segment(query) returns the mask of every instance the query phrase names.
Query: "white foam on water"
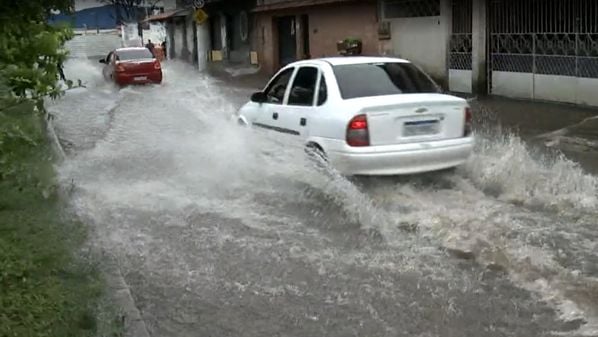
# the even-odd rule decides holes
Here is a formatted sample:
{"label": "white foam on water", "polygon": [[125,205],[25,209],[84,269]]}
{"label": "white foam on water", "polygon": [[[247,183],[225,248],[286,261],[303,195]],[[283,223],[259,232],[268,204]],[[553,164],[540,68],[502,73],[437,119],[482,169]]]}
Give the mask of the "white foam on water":
{"label": "white foam on water", "polygon": [[521,139],[513,135],[507,135],[503,137],[490,139],[479,138],[475,154],[465,167],[467,177],[473,181],[477,188],[493,190],[503,200],[534,206],[538,205],[549,208],[560,209],[568,208],[594,210],[598,208],[598,177],[586,173],[575,163],[561,155],[552,159],[539,155],[535,157]]}
{"label": "white foam on water", "polygon": [[[186,286],[198,277],[175,247],[160,246],[161,237],[152,237],[130,211],[148,216],[144,221],[162,221],[165,226],[189,227],[184,233],[202,243],[224,245],[233,239],[248,249],[267,249],[267,244],[252,238],[232,238],[230,233],[220,227],[194,228],[183,217],[213,212],[240,219],[251,229],[275,232],[291,250],[290,255],[315,264],[325,273],[339,263],[383,270],[425,271],[431,279],[445,280],[464,277],[446,265],[438,246],[449,245],[472,254],[481,264],[498,266],[506,270],[517,285],[536,293],[559,309],[566,321],[583,316],[589,323],[581,329],[590,329],[592,319],[584,306],[563,288],[571,283],[573,272],[557,264],[549,247],[537,247],[528,241],[544,232],[562,229],[550,215],[519,206],[537,206],[545,210],[576,210],[593,213],[598,205],[598,180],[563,157],[550,159],[535,156],[517,136],[480,138],[473,158],[456,173],[440,176],[441,186],[413,183],[418,180],[374,180],[361,186],[335,172],[333,168],[317,169],[304,157],[302,146],[283,136],[240,127],[228,118],[245,99],[205,75],[194,73],[191,67],[175,62],[164,65],[165,83],[160,86],[129,87],[119,90],[103,84],[97,67],[78,61],[68,65],[70,73],[89,72],[90,95],[87,99],[79,92],[69,94],[52,108],[60,113],[63,129],[82,127],[111,111],[110,121],[90,147],[71,158],[61,167],[60,174],[65,185],[73,180],[77,186],[74,203],[82,215],[98,224],[99,237],[125,253],[144,259],[158,273],[177,272],[177,281]],[[372,252],[366,248],[348,253],[329,246],[317,228],[305,228],[297,217],[269,213],[279,196],[309,198],[297,185],[307,186],[324,194],[337,206],[329,208],[357,222],[364,229],[379,232],[389,247],[385,252]],[[277,294],[289,290],[278,285],[240,285],[259,292]],[[69,134],[73,142],[88,143],[89,131]],[[401,227],[412,225],[417,230],[413,234]],[[277,227],[280,222],[288,224],[286,228]]]}

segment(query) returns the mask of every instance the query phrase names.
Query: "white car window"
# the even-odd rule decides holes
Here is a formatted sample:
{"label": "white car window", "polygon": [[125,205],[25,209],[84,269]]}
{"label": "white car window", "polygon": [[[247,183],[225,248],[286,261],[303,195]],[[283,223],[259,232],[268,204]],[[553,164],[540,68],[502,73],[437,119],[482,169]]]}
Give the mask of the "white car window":
{"label": "white car window", "polygon": [[283,104],[284,98],[288,84],[292,75],[295,69],[291,67],[285,70],[276,76],[265,91],[267,98],[267,102],[271,104]]}
{"label": "white car window", "polygon": [[439,93],[439,88],[432,79],[414,65],[410,63],[387,62],[389,63],[351,64],[334,66],[333,68],[339,87],[343,99],[388,95],[419,93]]}
{"label": "white car window", "polygon": [[317,105],[320,106],[324,104],[326,102],[328,97],[327,86],[324,74],[320,72],[319,88],[318,86],[317,97]]}
{"label": "white car window", "polygon": [[317,67],[309,66],[306,66],[299,68],[293,82],[289,96],[288,105],[309,106],[313,106],[316,87],[319,71]]}
{"label": "white car window", "polygon": [[120,61],[134,60],[141,59],[153,59],[154,57],[150,50],[146,48],[142,48],[144,49],[138,49],[122,50],[117,52],[117,56]]}

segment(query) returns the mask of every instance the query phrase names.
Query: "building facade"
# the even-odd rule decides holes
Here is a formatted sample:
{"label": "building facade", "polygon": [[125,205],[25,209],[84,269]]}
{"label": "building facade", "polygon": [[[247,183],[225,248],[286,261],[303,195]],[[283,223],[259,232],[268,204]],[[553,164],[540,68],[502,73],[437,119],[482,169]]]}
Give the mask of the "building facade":
{"label": "building facade", "polygon": [[412,61],[422,68],[444,87],[448,86],[447,80],[448,46],[449,33],[451,24],[450,7],[450,0],[387,0],[379,2],[379,8],[382,25],[386,25],[389,39],[383,43],[384,54],[407,59]]}
{"label": "building facade", "polygon": [[221,62],[231,65],[247,65],[251,63],[251,53],[254,49],[253,42],[254,27],[253,17],[251,10],[256,6],[256,0],[213,0],[206,3],[203,9],[209,17],[208,21],[209,39],[206,41],[209,45],[209,56],[212,61]]}
{"label": "building facade", "polygon": [[378,30],[378,14],[376,1],[324,0],[317,1],[311,0],[288,1],[280,0],[260,0],[253,11],[255,15],[254,38],[254,44],[263,71],[268,74],[272,74],[284,65],[300,59],[338,56],[337,41],[349,38],[356,38],[363,42],[362,51],[364,55],[379,55]]}
{"label": "building facade", "polygon": [[482,95],[489,94],[518,98],[598,106],[598,68],[598,1],[591,0],[380,0],[379,7],[382,24],[388,25],[391,37],[384,47],[385,53],[409,59],[420,66],[451,91]]}

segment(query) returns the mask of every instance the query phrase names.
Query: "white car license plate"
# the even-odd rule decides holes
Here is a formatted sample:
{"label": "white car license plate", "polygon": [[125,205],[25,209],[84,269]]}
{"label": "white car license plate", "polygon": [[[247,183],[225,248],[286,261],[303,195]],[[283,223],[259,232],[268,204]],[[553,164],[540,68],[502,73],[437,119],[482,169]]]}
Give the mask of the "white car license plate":
{"label": "white car license plate", "polygon": [[407,137],[416,136],[431,135],[439,133],[439,124],[440,124],[438,120],[422,120],[420,121],[415,121],[405,122],[403,130],[403,136]]}
{"label": "white car license plate", "polygon": [[134,80],[137,81],[142,81],[147,80],[147,76],[137,76],[139,77],[134,77]]}

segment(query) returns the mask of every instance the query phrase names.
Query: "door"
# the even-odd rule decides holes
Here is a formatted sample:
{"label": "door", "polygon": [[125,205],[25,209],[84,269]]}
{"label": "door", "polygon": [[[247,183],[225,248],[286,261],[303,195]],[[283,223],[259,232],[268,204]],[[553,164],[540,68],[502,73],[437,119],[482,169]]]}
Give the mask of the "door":
{"label": "door", "polygon": [[302,15],[301,18],[302,37],[303,49],[303,59],[310,59],[311,57],[309,38],[310,34],[309,23],[309,19],[308,15]]}
{"label": "door", "polygon": [[111,80],[114,69],[114,57],[113,59],[114,52],[110,52],[105,59],[105,62],[102,71],[103,75],[106,80]]}
{"label": "door", "polygon": [[284,107],[289,82],[293,74],[295,69],[293,66],[282,71],[274,77],[264,92],[265,92],[267,98],[266,102],[259,105],[259,109],[255,122],[254,120],[252,125],[281,132],[295,134],[298,132],[288,129],[284,129],[281,123],[284,113]]}
{"label": "door", "polygon": [[318,116],[316,112],[317,108],[316,104],[317,94],[318,79],[320,75],[320,70],[315,66],[301,66],[297,71],[293,79],[289,92],[285,113],[281,118],[280,122],[283,128],[290,130],[303,137],[308,137],[310,128],[313,118]]}
{"label": "door", "polygon": [[286,17],[282,17],[278,19],[278,32],[279,54],[279,59],[280,67],[283,67],[295,61],[297,57],[297,52],[295,22],[295,16],[288,16]]}

